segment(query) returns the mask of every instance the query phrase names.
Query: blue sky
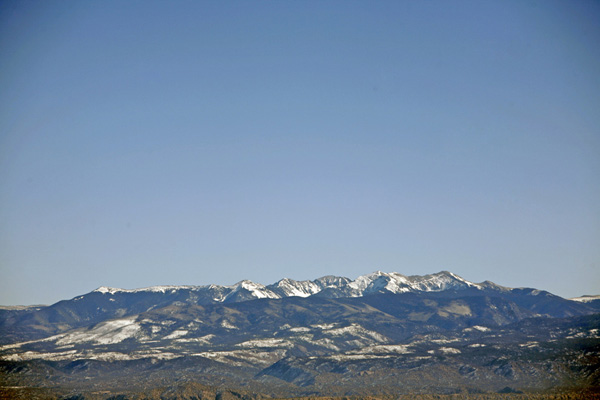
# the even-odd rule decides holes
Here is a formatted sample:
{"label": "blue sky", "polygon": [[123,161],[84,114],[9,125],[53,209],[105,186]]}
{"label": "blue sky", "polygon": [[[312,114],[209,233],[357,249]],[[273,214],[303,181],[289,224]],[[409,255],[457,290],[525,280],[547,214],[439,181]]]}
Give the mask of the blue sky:
{"label": "blue sky", "polygon": [[421,275],[447,269],[475,282],[488,279],[502,285],[538,287],[566,297],[600,292],[600,3],[593,1],[381,1],[313,1],[135,2],[3,1],[0,6],[0,222],[0,304],[46,304],[85,293],[101,285],[132,288],[161,284],[232,284],[244,278],[267,284],[282,278],[312,279],[329,274],[353,277],[379,270]]}

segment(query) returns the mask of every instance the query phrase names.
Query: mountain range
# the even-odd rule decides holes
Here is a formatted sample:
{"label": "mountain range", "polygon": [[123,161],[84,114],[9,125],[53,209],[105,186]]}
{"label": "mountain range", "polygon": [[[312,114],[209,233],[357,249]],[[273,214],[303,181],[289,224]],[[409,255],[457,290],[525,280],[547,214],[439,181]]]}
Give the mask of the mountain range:
{"label": "mountain range", "polygon": [[230,286],[159,286],[132,290],[101,287],[89,293],[48,306],[0,308],[0,394],[25,398],[32,387],[55,394],[74,393],[81,398],[109,398],[113,396],[139,396],[152,388],[181,385],[205,385],[251,396],[323,396],[478,393],[519,392],[534,393],[570,390],[594,394],[600,389],[600,298],[590,296],[570,300],[534,288],[507,288],[490,282],[472,283],[448,271],[422,276],[408,276],[378,271],[352,280],[344,277],[328,276],[308,281],[282,280],[267,286],[245,280]]}

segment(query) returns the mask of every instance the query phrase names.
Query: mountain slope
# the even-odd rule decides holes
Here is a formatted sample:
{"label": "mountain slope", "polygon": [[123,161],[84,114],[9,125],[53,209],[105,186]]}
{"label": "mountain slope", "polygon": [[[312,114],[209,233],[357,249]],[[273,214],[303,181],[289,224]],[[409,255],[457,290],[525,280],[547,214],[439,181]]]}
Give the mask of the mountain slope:
{"label": "mountain slope", "polygon": [[528,289],[510,289],[488,282],[475,284],[447,271],[423,276],[406,276],[396,273],[385,273],[380,271],[351,280],[347,278],[328,276],[311,281],[295,281],[288,278],[267,286],[246,280],[230,286],[209,285],[205,286],[161,286],[130,290],[101,287],[90,293],[46,307],[27,308],[22,310],[0,310],[0,345],[20,340],[32,340],[101,322],[107,319],[136,315],[151,309],[163,307],[172,304],[228,304],[263,298],[310,297],[315,296],[325,298],[361,297],[381,293],[422,293],[462,291],[480,294],[492,293],[496,296],[510,296],[514,294],[522,294],[530,298],[528,309],[540,314],[555,316],[581,315],[599,309],[596,304],[568,301],[544,292]]}

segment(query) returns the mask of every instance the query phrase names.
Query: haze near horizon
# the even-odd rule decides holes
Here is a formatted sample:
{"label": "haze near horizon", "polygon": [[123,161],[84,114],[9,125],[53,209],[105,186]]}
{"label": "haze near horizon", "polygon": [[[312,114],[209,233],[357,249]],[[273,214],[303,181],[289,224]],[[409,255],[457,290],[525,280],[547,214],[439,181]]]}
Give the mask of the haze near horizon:
{"label": "haze near horizon", "polygon": [[508,287],[532,286],[566,297],[600,293],[600,30],[600,3],[591,1],[421,2],[312,1],[302,2],[141,2],[7,1],[0,3],[0,235],[0,305],[49,303],[79,295],[101,286],[136,288],[157,285],[233,284],[244,278],[267,285],[285,277],[301,280],[334,274],[353,278],[378,270],[419,276],[447,269],[474,283],[489,280]]}

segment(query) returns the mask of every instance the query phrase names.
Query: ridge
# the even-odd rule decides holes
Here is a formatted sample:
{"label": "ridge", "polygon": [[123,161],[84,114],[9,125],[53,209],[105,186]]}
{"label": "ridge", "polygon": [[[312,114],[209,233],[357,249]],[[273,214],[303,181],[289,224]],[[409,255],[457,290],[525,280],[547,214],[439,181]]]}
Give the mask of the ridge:
{"label": "ridge", "polygon": [[312,280],[304,280],[300,281],[289,278],[284,278],[272,284],[266,285],[245,279],[231,285],[160,285],[134,289],[126,289],[102,286],[91,292],[112,296],[119,294],[152,293],[165,293],[192,292],[198,295],[205,294],[209,301],[222,303],[243,301],[255,299],[278,299],[288,297],[307,297],[315,295],[326,297],[360,297],[371,294],[380,293],[437,292],[448,290],[460,290],[470,288],[481,289],[485,288],[492,289],[501,287],[490,282],[486,282],[479,284],[471,282],[449,271],[443,271],[433,274],[408,276],[395,272],[385,272],[378,270],[371,273],[352,279],[340,276],[328,275]]}

